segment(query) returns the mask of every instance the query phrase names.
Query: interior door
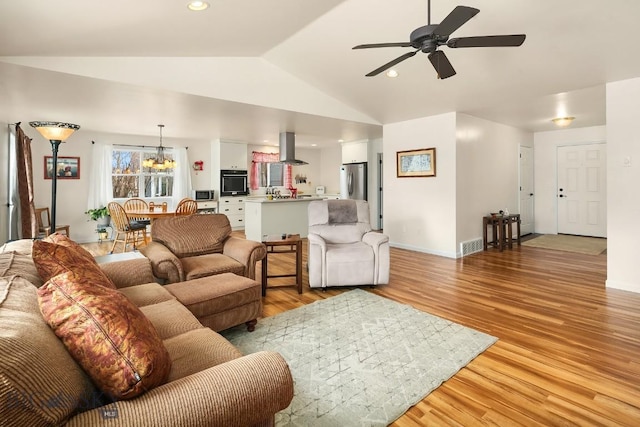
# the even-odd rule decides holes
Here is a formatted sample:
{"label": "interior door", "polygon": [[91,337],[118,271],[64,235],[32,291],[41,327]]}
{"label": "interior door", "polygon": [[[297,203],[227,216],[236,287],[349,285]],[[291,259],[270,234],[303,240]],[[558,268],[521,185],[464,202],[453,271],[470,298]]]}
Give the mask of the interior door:
{"label": "interior door", "polygon": [[557,148],[557,161],[558,233],[600,237],[606,237],[606,144],[588,144],[584,145],[564,146]]}
{"label": "interior door", "polygon": [[533,148],[520,145],[520,205],[519,209],[521,221],[521,235],[530,234],[534,232],[534,190],[533,186],[534,180],[533,155]]}

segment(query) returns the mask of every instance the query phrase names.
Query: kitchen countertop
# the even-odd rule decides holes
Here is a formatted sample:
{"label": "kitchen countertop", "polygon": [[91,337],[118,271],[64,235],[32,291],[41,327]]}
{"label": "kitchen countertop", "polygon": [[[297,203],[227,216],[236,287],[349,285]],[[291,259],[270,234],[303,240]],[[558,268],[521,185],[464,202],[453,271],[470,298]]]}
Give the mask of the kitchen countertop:
{"label": "kitchen countertop", "polygon": [[295,199],[291,198],[274,198],[273,200],[269,200],[265,197],[259,197],[261,198],[255,197],[248,198],[244,201],[247,203],[271,203],[298,202],[318,200],[323,200],[327,197],[321,197],[313,196],[311,197],[304,197]]}

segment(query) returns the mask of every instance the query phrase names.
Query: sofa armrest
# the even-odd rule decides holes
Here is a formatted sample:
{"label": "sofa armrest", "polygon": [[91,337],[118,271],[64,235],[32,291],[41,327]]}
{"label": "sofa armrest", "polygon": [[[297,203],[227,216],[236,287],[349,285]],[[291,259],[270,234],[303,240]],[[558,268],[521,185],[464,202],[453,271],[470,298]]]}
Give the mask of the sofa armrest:
{"label": "sofa armrest", "polygon": [[183,281],[185,280],[185,274],[181,263],[178,257],[173,254],[168,248],[159,242],[152,241],[138,250],[149,259],[152,267],[153,273],[157,278],[166,280],[167,283],[173,283]]}
{"label": "sofa armrest", "polygon": [[[192,427],[209,426],[251,426],[273,418],[275,413],[287,407],[293,398],[293,380],[287,363],[279,353],[263,351],[238,358],[191,375],[160,386],[134,399],[121,401],[79,414],[69,420],[68,426],[106,425],[121,426],[177,426],[188,425]],[[113,419],[105,419],[105,411],[109,411]]]}
{"label": "sofa armrest", "polygon": [[245,267],[245,276],[255,281],[256,263],[261,260],[266,256],[266,247],[260,242],[230,236],[225,240],[223,248],[223,254],[232,258],[243,264]]}
{"label": "sofa armrest", "polygon": [[319,245],[324,254],[325,250],[326,252],[326,242],[319,234],[313,233],[308,233],[307,237],[309,245],[313,244],[314,245]]}
{"label": "sofa armrest", "polygon": [[377,232],[368,232],[363,235],[362,241],[373,247],[376,252],[377,252],[379,246],[385,243],[388,243],[389,239],[387,235]]}
{"label": "sofa armrest", "polygon": [[123,288],[141,284],[149,283],[155,281],[150,261],[146,258],[141,258],[137,259],[109,262],[100,264],[101,269],[113,282],[117,288]]}

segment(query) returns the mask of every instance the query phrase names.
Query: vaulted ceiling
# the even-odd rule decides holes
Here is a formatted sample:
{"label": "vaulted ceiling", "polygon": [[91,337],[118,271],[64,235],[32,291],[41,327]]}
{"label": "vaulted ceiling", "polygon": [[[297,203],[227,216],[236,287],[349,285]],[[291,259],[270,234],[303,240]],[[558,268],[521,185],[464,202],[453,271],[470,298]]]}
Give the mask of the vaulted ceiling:
{"label": "vaulted ceiling", "polygon": [[[97,131],[151,135],[157,133],[157,123],[165,123],[165,136],[211,139],[222,138],[252,142],[275,141],[280,131],[295,131],[301,145],[381,137],[383,124],[456,111],[533,131],[553,130],[550,119],[558,115],[576,116],[574,127],[605,124],[605,83],[640,76],[640,57],[635,46],[640,37],[640,2],[633,0],[564,0],[560,2],[520,0],[465,0],[462,4],[480,9],[480,13],[454,33],[452,37],[523,33],[528,37],[520,48],[443,49],[459,74],[441,81],[422,52],[395,67],[400,76],[392,79],[385,76],[365,77],[366,73],[408,51],[404,48],[351,50],[357,44],[408,40],[410,31],[427,23],[427,0],[393,2],[386,0],[210,0],[211,8],[199,13],[188,11],[185,0],[114,0],[107,2],[34,0],[29,2],[7,1],[0,2],[0,119],[7,122],[22,120],[68,120]],[[438,23],[460,2],[431,0],[431,23]]]}

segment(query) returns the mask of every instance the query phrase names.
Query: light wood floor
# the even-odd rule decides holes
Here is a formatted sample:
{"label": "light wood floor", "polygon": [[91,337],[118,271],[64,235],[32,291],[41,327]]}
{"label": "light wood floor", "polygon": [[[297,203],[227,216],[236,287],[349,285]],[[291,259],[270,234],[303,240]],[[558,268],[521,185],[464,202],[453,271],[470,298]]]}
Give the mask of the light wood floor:
{"label": "light wood floor", "polygon": [[[498,337],[499,341],[392,424],[397,427],[414,426],[536,425],[553,426],[579,425],[630,426],[640,425],[640,294],[605,289],[606,255],[584,255],[522,246],[502,252],[491,250],[456,260],[392,248],[390,284],[366,290]],[[264,303],[264,316],[270,316],[350,289],[332,289],[326,292],[309,289],[305,270],[303,294],[299,296],[293,287],[276,288],[277,280],[287,284],[289,279],[271,279]],[[294,258],[288,254],[270,258],[270,273],[286,273],[293,270]],[[303,260],[306,267],[306,241]]]}

